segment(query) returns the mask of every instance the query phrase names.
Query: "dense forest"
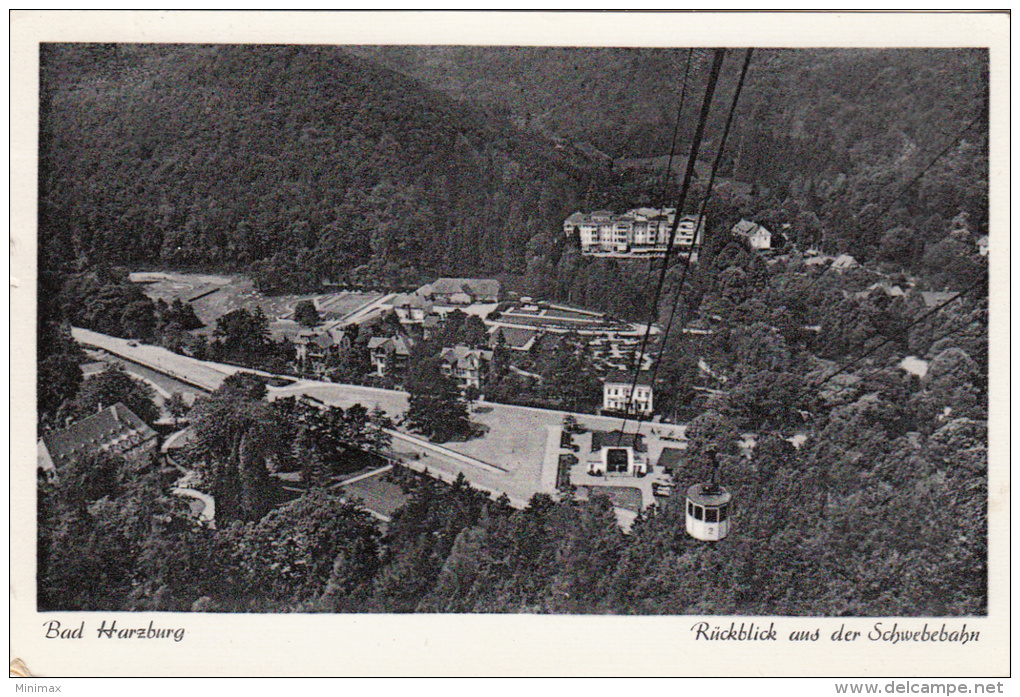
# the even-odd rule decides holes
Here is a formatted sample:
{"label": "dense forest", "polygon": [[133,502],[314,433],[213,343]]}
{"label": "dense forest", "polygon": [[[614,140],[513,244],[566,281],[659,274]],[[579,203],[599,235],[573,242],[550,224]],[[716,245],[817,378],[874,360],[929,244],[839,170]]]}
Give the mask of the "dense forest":
{"label": "dense forest", "polygon": [[[649,316],[646,267],[583,257],[563,238],[560,223],[573,210],[671,204],[677,177],[662,177],[682,82],[687,91],[677,150],[686,153],[703,89],[707,52],[694,50],[687,82],[682,81],[687,50],[399,47],[358,48],[359,58],[343,47],[50,44],[42,46],[40,121],[40,238],[45,270],[75,271],[73,264],[115,259],[128,265],[248,271],[265,293],[310,291],[326,280],[405,288],[436,274],[499,276],[515,288],[635,318]],[[725,230],[745,216],[785,229],[790,241],[867,261],[883,259],[913,268],[951,231],[953,219],[964,212],[974,237],[987,233],[987,122],[983,118],[988,54],[978,50],[832,50],[760,50],[753,61],[708,213],[708,230]],[[735,52],[726,60],[702,155],[706,162],[714,156],[740,56]],[[946,145],[949,149],[919,181],[905,188]],[[701,177],[687,206],[694,211],[705,182]]]}
{"label": "dense forest", "polygon": [[[976,50],[763,50],[756,53],[707,213],[707,240],[690,270],[676,260],[656,305],[654,263],[585,257],[562,232],[562,219],[574,210],[668,204],[678,182],[664,173],[687,50],[49,44],[41,54],[40,155],[39,412],[53,425],[135,390],[120,374],[83,380],[68,323],[195,350],[191,306],[152,302],[114,266],[248,272],[264,293],[311,291],[330,281],[399,289],[439,275],[493,275],[515,290],[665,325],[675,311],[680,319],[657,347],[656,411],[688,424],[688,446],[677,483],[704,478],[707,452],[717,452],[735,501],[734,532],[722,545],[699,543],[683,534],[683,498],[663,499],[623,533],[608,499],[537,496],[521,511],[458,482],[450,486],[395,469],[391,476],[411,499],[385,526],[321,480],[322,468],[354,471],[375,413],[305,413],[293,403],[266,402],[264,385],[230,385],[194,407],[207,483],[225,503],[215,529],[201,525],[169,488],[177,474],[159,461],[131,465],[106,456],[39,486],[40,609],[100,610],[671,613],[850,615],[969,615],[987,610],[988,264],[975,242],[988,233],[987,52]],[[459,402],[445,425],[426,418],[440,412],[428,398],[446,390],[433,358],[444,342],[483,343],[485,327],[459,317],[411,358],[412,426],[434,438],[471,437],[470,412]],[[280,368],[293,359],[293,347],[267,341],[265,315],[238,310],[220,317],[199,357]],[[570,335],[551,356],[529,355],[527,367],[545,373],[544,397],[580,411],[599,395],[586,343]],[[725,62],[701,160],[714,158],[740,57],[735,50]],[[678,152],[686,152],[704,84],[707,51],[693,51]],[[743,217],[774,229],[777,249],[765,255],[727,233]],[[270,464],[301,468],[307,494],[277,506]],[[506,367],[489,393],[520,397],[528,377]],[[859,261],[835,272],[809,263],[809,247]],[[368,364],[363,356],[336,369],[345,382]],[[750,458],[735,445],[746,431],[758,437]],[[934,309],[930,290],[963,293]],[[695,209],[707,182],[699,176],[687,208]],[[902,367],[906,355],[925,363],[920,373]]]}
{"label": "dense forest", "polygon": [[[226,515],[216,529],[194,524],[183,498],[166,495],[166,484],[179,474],[154,465],[129,471],[122,462],[92,462],[39,492],[40,609],[253,612],[529,612],[542,613],[871,615],[924,616],[984,614],[987,600],[985,424],[961,417],[925,437],[902,430],[902,412],[885,395],[840,407],[819,436],[798,449],[780,438],[766,437],[758,444],[754,465],[732,458],[726,476],[740,508],[733,537],[724,544],[700,543],[684,535],[683,498],[673,498],[639,518],[629,535],[621,532],[608,497],[596,496],[584,504],[537,495],[525,510],[515,510],[458,481],[452,487],[407,472],[394,474],[411,497],[385,528],[358,505],[320,486],[259,518],[230,522]],[[713,411],[691,423],[692,444],[699,451],[719,445],[731,459],[734,425]]]}
{"label": "dense forest", "polygon": [[327,47],[52,45],[42,47],[41,242],[58,259],[117,259],[123,263],[251,270],[268,290],[288,290],[286,275],[302,268],[303,283],[345,279],[353,272],[376,283],[418,279],[418,268],[498,273],[523,271],[522,249],[530,238],[557,225],[577,202],[587,174],[549,152],[545,142],[485,113],[458,104],[401,75]]}

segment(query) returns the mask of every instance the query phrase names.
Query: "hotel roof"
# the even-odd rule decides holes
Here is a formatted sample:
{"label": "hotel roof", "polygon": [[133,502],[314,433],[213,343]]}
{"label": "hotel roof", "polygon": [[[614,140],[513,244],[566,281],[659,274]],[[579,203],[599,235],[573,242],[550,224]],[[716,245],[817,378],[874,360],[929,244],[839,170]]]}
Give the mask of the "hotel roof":
{"label": "hotel roof", "polygon": [[121,452],[127,451],[148,440],[156,438],[156,432],[122,403],[118,403],[70,425],[65,429],[44,435],[39,442],[39,466],[48,470],[100,451]]}

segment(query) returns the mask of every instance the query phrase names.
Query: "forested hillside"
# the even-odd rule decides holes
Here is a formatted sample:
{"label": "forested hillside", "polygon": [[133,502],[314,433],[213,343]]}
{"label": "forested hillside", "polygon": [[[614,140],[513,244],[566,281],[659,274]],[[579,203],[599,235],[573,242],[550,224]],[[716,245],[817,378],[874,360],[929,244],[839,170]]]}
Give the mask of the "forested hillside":
{"label": "forested hillside", "polygon": [[345,281],[354,269],[375,282],[416,282],[418,269],[494,274],[524,270],[523,245],[538,233],[556,228],[577,202],[589,175],[563,160],[544,142],[490,115],[423,88],[416,81],[328,47],[49,45],[42,52],[41,175],[41,228],[43,244],[60,259],[115,259],[122,263],[252,270],[266,291],[280,291],[317,284],[321,278]]}
{"label": "forested hillside", "polygon": [[[54,44],[42,48],[40,227],[45,270],[73,260],[250,272],[263,292],[311,291],[324,280],[404,287],[436,274],[503,276],[510,287],[638,319],[650,315],[643,267],[583,258],[562,239],[561,222],[572,210],[669,204],[675,195],[657,170],[669,148],[687,51],[673,50],[453,47],[164,46]],[[987,122],[981,116],[988,79],[985,51],[820,49],[756,51],[709,210],[708,229],[717,236],[744,216],[786,229],[790,241],[916,269],[964,213],[971,237],[987,233]],[[686,153],[703,91],[708,51],[693,51],[677,152]],[[701,158],[712,159],[742,56],[732,50],[725,63]],[[706,183],[701,177],[687,206],[694,210]],[[606,160],[583,143],[587,141],[619,160]]]}
{"label": "forested hillside", "polygon": [[[987,54],[984,50],[912,49],[757,49],[740,103],[734,134],[739,141],[753,135],[756,149],[767,151],[768,166],[756,175],[771,179],[840,172],[850,175],[852,168],[879,164],[866,158],[902,157],[904,151],[933,144],[979,111],[987,82]],[[416,78],[432,88],[465,102],[483,105],[512,117],[527,128],[563,138],[589,142],[615,158],[653,157],[667,153],[687,63],[687,49],[433,46],[362,46],[349,49]],[[688,76],[681,141],[688,142],[694,128],[711,51],[694,48]],[[733,49],[719,80],[726,92],[734,85],[742,51]],[[710,140],[720,134],[724,114],[718,109],[708,131]]]}

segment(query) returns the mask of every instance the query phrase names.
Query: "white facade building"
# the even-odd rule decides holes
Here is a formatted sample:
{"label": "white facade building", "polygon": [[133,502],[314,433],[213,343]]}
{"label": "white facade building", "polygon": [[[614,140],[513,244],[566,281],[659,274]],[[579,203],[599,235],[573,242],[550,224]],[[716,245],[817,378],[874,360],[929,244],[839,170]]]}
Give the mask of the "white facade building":
{"label": "white facade building", "polygon": [[684,248],[698,244],[704,227],[703,221],[699,222],[697,216],[683,215],[677,222],[675,209],[637,208],[618,215],[610,211],[600,210],[589,213],[575,212],[564,221],[564,234],[569,235],[577,234],[580,247],[584,254],[664,254],[674,222],[678,225],[673,246]]}
{"label": "white facade building", "polygon": [[[622,371],[614,371],[605,378],[603,388],[603,411],[623,412],[629,409],[630,413],[650,415],[653,410],[653,389],[649,375],[643,373],[639,375],[636,385],[634,383],[633,374]],[[633,399],[630,398],[633,387]]]}

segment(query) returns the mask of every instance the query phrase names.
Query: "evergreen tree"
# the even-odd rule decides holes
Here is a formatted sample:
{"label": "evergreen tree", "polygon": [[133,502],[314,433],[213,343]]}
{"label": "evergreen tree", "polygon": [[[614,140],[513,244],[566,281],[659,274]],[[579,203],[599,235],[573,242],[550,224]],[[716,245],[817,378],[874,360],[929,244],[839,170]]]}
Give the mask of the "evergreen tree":
{"label": "evergreen tree", "polygon": [[416,361],[409,369],[405,385],[409,395],[409,406],[405,416],[405,423],[414,430],[439,443],[455,439],[462,440],[470,436],[473,431],[467,406],[454,380],[441,372],[439,357]]}

